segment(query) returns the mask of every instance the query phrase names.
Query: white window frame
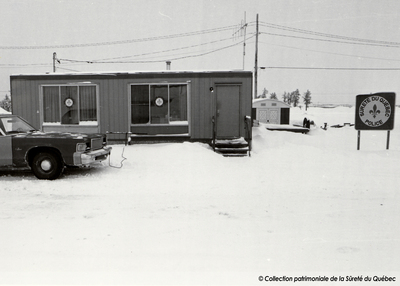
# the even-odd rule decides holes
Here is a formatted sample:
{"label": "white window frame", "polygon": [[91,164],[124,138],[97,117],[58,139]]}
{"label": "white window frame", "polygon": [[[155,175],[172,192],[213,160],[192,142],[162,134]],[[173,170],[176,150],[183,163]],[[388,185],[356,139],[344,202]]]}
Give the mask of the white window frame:
{"label": "white window frame", "polygon": [[[133,83],[128,83],[128,102],[129,110],[128,114],[129,126],[138,126],[136,127],[145,126],[189,126],[189,134],[190,132],[190,123],[189,125],[190,117],[190,109],[191,103],[190,105],[191,93],[191,81],[184,82],[153,82],[145,83],[147,82]],[[187,91],[186,89],[187,95],[187,120],[181,123],[161,123],[163,124],[157,123],[150,123],[151,113],[151,107],[149,103],[149,114],[150,118],[148,123],[140,123],[136,124],[132,123],[131,119],[132,113],[131,103],[132,101],[131,86],[135,85],[145,85],[149,86],[149,101],[150,99],[150,90],[151,86],[168,86],[168,102],[169,100],[169,85],[186,85]],[[170,106],[168,106],[168,119],[170,115]]]}
{"label": "white window frame", "polygon": [[[68,84],[70,83],[65,83],[61,84],[46,84],[40,85],[40,96],[39,100],[40,112],[40,119],[41,125],[45,127],[50,126],[62,126],[69,127],[67,126],[76,127],[98,127],[100,123],[100,110],[99,105],[100,107],[99,100],[99,85],[92,83],[84,84],[86,83],[76,83]],[[84,86],[95,86],[96,90],[96,113],[97,121],[92,121],[96,123],[90,124],[81,124],[80,117],[80,108],[78,114],[78,120],[79,124],[62,124],[60,117],[60,122],[52,123],[48,122],[44,122],[44,105],[43,107],[44,102],[43,87],[59,87],[59,112],[61,116],[61,104],[63,104],[61,101],[61,90],[60,90],[62,86],[73,87],[77,87],[77,103],[80,107],[79,102],[79,87]],[[85,122],[87,121],[82,121]]]}

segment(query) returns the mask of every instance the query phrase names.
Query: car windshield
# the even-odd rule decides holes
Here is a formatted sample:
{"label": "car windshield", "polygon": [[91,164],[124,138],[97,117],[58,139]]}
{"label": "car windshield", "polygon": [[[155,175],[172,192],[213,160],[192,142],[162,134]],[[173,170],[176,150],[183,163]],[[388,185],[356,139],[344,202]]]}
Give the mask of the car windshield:
{"label": "car windshield", "polygon": [[15,116],[12,116],[8,117],[1,117],[0,120],[0,125],[1,133],[9,134],[18,133],[25,133],[29,132],[36,131],[36,129],[26,122],[20,118]]}

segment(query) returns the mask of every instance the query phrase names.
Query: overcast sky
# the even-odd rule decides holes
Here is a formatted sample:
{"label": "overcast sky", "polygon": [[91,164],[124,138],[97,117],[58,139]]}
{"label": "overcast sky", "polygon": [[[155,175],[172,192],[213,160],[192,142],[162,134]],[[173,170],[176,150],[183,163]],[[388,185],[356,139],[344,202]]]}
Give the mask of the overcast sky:
{"label": "overcast sky", "polygon": [[[267,68],[258,70],[258,90],[260,94],[265,87],[270,92],[276,92],[280,100],[284,91],[290,92],[298,88],[302,95],[307,89],[311,91],[313,102],[354,103],[355,95],[383,91],[397,92],[400,88],[400,14],[400,0],[262,0],[110,0],[0,0],[0,17],[2,24],[0,31],[0,97],[9,94],[9,74],[53,72],[53,51],[57,54],[56,72],[85,71],[140,71],[165,69],[165,60],[172,60],[172,70],[225,70],[242,69],[254,71],[255,63],[255,49],[256,15],[259,14],[259,35],[258,66]],[[246,31],[240,29],[245,19],[247,24]]]}

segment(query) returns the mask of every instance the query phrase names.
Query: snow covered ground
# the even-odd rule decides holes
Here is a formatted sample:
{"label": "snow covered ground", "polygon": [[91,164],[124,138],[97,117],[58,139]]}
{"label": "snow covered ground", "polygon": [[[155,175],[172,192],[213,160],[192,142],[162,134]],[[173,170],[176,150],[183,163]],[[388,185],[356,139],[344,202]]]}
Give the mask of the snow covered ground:
{"label": "snow covered ground", "polygon": [[11,113],[7,111],[0,107],[0,114],[6,114]]}
{"label": "snow covered ground", "polygon": [[390,149],[386,151],[386,132],[365,131],[361,132],[361,150],[357,151],[357,131],[352,127],[320,129],[326,121],[329,125],[354,123],[354,108],[340,107],[330,109],[310,108],[306,115],[303,110],[291,109],[292,122],[302,122],[304,115],[314,120],[317,126],[308,134],[266,130],[265,126],[254,127],[252,157],[226,158],[213,152],[209,145],[198,143],[177,143],[122,146],[114,144],[110,164],[115,167],[121,166],[122,155],[127,158],[120,168],[109,167],[108,163],[91,169],[66,171],[57,181],[40,181],[28,172],[0,172],[0,284],[43,284],[216,285],[290,285],[294,282],[260,282],[258,278],[279,279],[301,277],[337,277],[337,282],[297,282],[301,285],[368,285],[368,282],[343,282],[338,279],[365,277],[396,277],[396,282],[370,282],[375,285],[400,285],[400,194],[400,142],[399,119],[391,133]]}

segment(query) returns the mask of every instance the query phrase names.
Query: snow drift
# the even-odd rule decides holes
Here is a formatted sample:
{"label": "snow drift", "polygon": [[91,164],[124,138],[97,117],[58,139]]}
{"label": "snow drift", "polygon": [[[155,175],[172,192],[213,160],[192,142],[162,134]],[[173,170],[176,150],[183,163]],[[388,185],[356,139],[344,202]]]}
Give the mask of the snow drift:
{"label": "snow drift", "polygon": [[316,125],[308,135],[278,131],[268,131],[264,125],[253,128],[253,149],[251,157],[237,158],[226,158],[213,152],[209,145],[198,143],[177,143],[122,146],[114,145],[110,161],[91,169],[70,169],[57,181],[40,181],[28,172],[0,172],[0,224],[2,231],[0,238],[0,270],[2,283],[45,284],[159,284],[188,285],[200,284],[227,285],[260,285],[259,277],[332,276],[388,276],[400,278],[400,242],[399,216],[400,133],[396,129],[391,132],[390,150],[386,150],[386,132],[361,132],[361,151],[356,150],[357,135],[353,127],[320,129],[325,122],[330,126],[354,121],[354,108],[339,107],[330,109],[311,108],[308,112],[292,109],[291,121],[301,121],[305,115],[313,119]]}

